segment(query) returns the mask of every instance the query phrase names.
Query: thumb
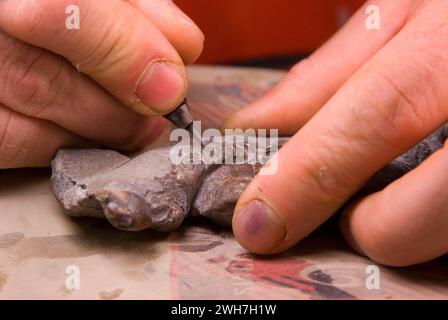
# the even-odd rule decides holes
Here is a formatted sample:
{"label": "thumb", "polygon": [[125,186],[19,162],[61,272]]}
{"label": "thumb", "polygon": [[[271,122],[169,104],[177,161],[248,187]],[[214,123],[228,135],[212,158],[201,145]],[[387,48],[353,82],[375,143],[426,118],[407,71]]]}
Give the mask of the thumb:
{"label": "thumb", "polygon": [[[154,24],[137,9],[125,1],[100,0],[96,1],[81,0],[39,1],[17,0],[0,1],[0,28],[11,35],[30,44],[47,49],[65,57],[75,66],[128,107],[144,115],[164,114],[172,110],[185,96],[187,89],[186,72],[181,58],[170,42]],[[65,24],[69,15],[66,11],[68,7],[79,9],[79,29],[68,29]]]}

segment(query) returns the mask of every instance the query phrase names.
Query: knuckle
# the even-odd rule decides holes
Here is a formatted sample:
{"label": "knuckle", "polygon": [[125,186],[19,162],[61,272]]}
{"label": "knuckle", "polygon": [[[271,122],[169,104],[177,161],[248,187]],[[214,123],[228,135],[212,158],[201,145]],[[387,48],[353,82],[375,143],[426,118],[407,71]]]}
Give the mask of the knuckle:
{"label": "knuckle", "polygon": [[47,19],[45,13],[50,11],[46,7],[50,1],[40,0],[29,1],[27,0],[22,0],[17,2],[15,14],[12,18],[12,24],[22,32],[27,33],[34,33],[41,29]]}
{"label": "knuckle", "polygon": [[44,105],[47,98],[48,92],[47,84],[43,81],[40,76],[32,74],[26,74],[26,75],[17,82],[16,82],[19,86],[14,91],[17,102],[21,105],[23,109],[23,113],[30,116],[36,115],[40,112],[41,108],[39,107],[37,111],[36,106],[40,106]]}
{"label": "knuckle", "polygon": [[430,78],[425,72],[404,69],[401,75],[391,74],[387,72],[379,72],[368,78],[366,86],[368,100],[363,102],[368,105],[351,105],[349,110],[359,130],[358,140],[368,143],[374,148],[381,150],[385,148],[401,148],[402,136],[419,136],[431,127],[431,120],[438,111],[438,102],[433,91]]}
{"label": "knuckle", "polygon": [[[386,127],[390,127],[396,129],[406,128],[406,131],[413,129],[418,129],[424,127],[429,121],[430,109],[433,104],[426,88],[432,87],[425,84],[426,76],[414,75],[404,76],[412,81],[397,81],[398,77],[393,77],[385,73],[378,73],[386,85],[386,90],[391,92],[392,99],[390,105],[379,109]],[[416,77],[421,81],[414,81]]]}
{"label": "knuckle", "polygon": [[308,57],[308,58],[303,59],[298,63],[293,66],[290,70],[287,75],[288,79],[294,84],[296,81],[294,80],[302,79],[306,80],[314,74],[318,72],[321,64],[317,63],[318,64],[314,63],[314,61],[312,57]]}
{"label": "knuckle", "polygon": [[35,147],[38,142],[42,129],[40,121],[34,121],[11,111],[8,111],[6,124],[0,127],[0,168],[4,169],[9,168],[17,168],[26,165],[32,164],[33,155],[35,151]]}
{"label": "knuckle", "polygon": [[125,28],[119,28],[120,22],[117,22],[117,26],[111,27],[105,25],[100,33],[99,31],[97,36],[89,39],[84,39],[85,43],[79,46],[86,49],[80,55],[80,59],[76,63],[82,70],[82,71],[92,75],[105,74],[122,67],[132,62],[133,59],[129,59],[137,52],[139,52],[138,48],[133,47],[131,43],[132,36],[123,33],[121,30],[125,30]]}
{"label": "knuckle", "polygon": [[13,64],[8,73],[9,77],[6,80],[6,89],[12,97],[16,108],[20,112],[30,116],[39,118],[45,111],[58,103],[57,99],[69,94],[70,86],[67,82],[69,73],[66,70],[64,60],[60,59],[58,64],[50,64],[44,71],[41,67],[41,59],[44,54],[43,51],[40,55],[31,60],[25,61],[19,61]]}
{"label": "knuckle", "polygon": [[308,70],[312,69],[312,63],[311,58],[304,58],[290,69],[290,73],[293,75],[297,76],[301,76],[302,74]]}
{"label": "knuckle", "polygon": [[[193,63],[200,55],[203,49],[204,43],[204,34],[196,24],[188,18],[185,18],[185,14],[178,6],[174,5],[170,2],[165,5],[161,6],[155,2],[144,3],[139,0],[125,0],[130,4],[140,10],[171,43],[177,50],[186,64]],[[160,18],[164,16],[164,20]]]}
{"label": "knuckle", "polygon": [[186,53],[184,58],[185,62],[189,64],[192,63],[197,60],[200,56],[204,49],[204,45],[205,37],[203,33],[198,28],[194,28],[198,30],[193,30],[192,29],[191,34],[188,38],[188,40],[184,46],[184,50]]}
{"label": "knuckle", "polygon": [[[316,74],[319,74],[319,63],[314,63],[314,59],[311,57],[303,59],[292,67],[281,80],[274,88],[274,90],[282,91],[285,85],[291,87],[291,89],[299,91],[308,90],[309,83]],[[301,99],[307,99],[308,95],[304,95]]]}
{"label": "knuckle", "polygon": [[316,79],[316,75],[321,76],[325,73],[328,69],[327,63],[318,57],[312,55],[301,60],[291,68],[288,74],[294,79],[303,79],[302,81],[312,80]]}
{"label": "knuckle", "polygon": [[[325,74],[328,69],[325,61],[321,61],[321,59],[310,56],[302,60],[293,66],[286,75],[284,79],[288,84],[290,86],[297,90],[304,91],[309,91],[310,82],[315,83],[318,78],[327,76]],[[331,97],[331,93],[335,92],[331,89],[332,85],[328,86],[325,81],[321,83],[319,90],[322,97],[318,98],[322,106]],[[317,102],[313,100],[317,95],[304,95],[301,99],[312,105]]]}

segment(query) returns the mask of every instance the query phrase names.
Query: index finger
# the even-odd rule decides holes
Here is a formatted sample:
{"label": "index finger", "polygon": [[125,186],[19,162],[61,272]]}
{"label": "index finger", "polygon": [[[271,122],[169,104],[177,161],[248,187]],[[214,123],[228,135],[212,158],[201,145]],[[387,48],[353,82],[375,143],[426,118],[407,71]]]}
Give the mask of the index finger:
{"label": "index finger", "polygon": [[[446,59],[425,49],[439,44],[438,50],[447,51],[447,33],[434,32],[436,28],[447,24],[440,15],[430,21],[422,15],[414,20],[355,74],[317,114],[277,153],[278,169],[275,175],[269,176],[258,175],[240,198],[233,219],[233,229],[237,238],[244,247],[253,252],[262,254],[275,253],[285,250],[308,235],[342,206],[364,183],[368,178],[390,161],[424,138],[447,120],[448,110],[442,108],[442,104],[448,102],[448,93],[444,87],[445,78],[448,73]],[[422,30],[421,25],[425,25],[428,29]]]}

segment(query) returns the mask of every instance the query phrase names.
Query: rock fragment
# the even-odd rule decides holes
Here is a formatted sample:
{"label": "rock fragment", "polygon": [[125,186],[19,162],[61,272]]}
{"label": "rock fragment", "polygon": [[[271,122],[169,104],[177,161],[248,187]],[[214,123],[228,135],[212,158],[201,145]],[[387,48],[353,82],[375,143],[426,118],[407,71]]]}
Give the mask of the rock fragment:
{"label": "rock fragment", "polygon": [[[238,164],[174,164],[170,159],[170,151],[173,145],[166,145],[143,153],[131,158],[114,151],[97,149],[91,150],[64,149],[59,151],[52,163],[52,187],[57,198],[70,216],[105,218],[116,228],[131,231],[143,230],[148,228],[166,232],[176,230],[188,215],[206,217],[219,225],[230,226],[235,205],[244,190],[254,177],[260,165],[257,161]],[[390,183],[416,167],[434,152],[441,148],[448,135],[448,126],[444,125],[423,141],[390,163],[373,176],[354,197],[360,197],[381,190]],[[280,141],[280,147],[288,140],[283,137]],[[263,152],[267,154],[265,146]]]}

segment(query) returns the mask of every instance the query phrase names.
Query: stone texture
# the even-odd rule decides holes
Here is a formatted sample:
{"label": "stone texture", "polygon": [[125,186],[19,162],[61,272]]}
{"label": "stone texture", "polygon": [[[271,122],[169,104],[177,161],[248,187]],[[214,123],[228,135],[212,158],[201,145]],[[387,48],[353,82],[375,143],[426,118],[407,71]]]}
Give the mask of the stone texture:
{"label": "stone texture", "polygon": [[[70,216],[105,218],[115,227],[122,230],[137,231],[149,228],[164,232],[176,230],[188,215],[207,217],[217,224],[230,227],[234,207],[240,196],[255,175],[260,164],[256,162],[252,163],[212,165],[198,164],[173,164],[170,160],[170,151],[173,145],[166,145],[143,153],[131,158],[114,151],[97,149],[89,150],[63,149],[58,152],[52,164],[53,173],[52,178],[53,191],[61,204]],[[390,183],[416,167],[434,152],[442,147],[448,133],[448,127],[445,125],[423,141],[376,173],[354,197],[356,198],[382,189]],[[283,137],[280,141],[280,147],[288,140]]]}

